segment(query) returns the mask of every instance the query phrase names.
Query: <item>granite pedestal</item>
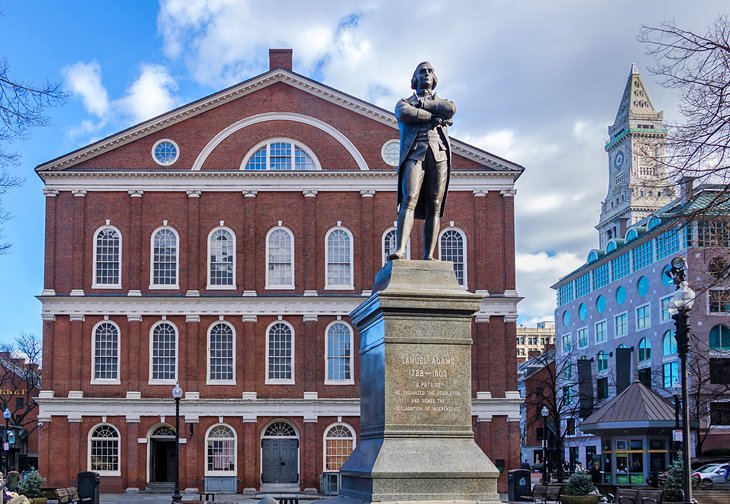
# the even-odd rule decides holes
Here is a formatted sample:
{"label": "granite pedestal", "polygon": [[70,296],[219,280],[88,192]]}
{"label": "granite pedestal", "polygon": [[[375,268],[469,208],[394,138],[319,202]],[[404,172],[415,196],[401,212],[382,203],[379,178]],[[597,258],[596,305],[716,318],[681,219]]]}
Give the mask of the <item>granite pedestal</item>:
{"label": "granite pedestal", "polygon": [[496,488],[498,471],[474,441],[471,410],[471,372],[472,316],[480,307],[481,297],[464,290],[457,282],[450,262],[397,260],[390,262],[378,272],[371,297],[352,312],[350,316],[360,331],[361,405],[361,430],[356,448],[341,470],[341,489],[337,501],[382,502],[474,503],[500,500]]}

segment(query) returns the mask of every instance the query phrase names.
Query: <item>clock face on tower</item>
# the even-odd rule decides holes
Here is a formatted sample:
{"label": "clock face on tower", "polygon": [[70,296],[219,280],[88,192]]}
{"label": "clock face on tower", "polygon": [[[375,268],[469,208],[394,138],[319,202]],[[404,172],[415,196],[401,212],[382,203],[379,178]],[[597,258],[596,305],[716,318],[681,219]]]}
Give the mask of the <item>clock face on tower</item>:
{"label": "clock face on tower", "polygon": [[625,157],[623,150],[619,150],[616,154],[613,161],[613,165],[615,169],[620,169],[624,163]]}

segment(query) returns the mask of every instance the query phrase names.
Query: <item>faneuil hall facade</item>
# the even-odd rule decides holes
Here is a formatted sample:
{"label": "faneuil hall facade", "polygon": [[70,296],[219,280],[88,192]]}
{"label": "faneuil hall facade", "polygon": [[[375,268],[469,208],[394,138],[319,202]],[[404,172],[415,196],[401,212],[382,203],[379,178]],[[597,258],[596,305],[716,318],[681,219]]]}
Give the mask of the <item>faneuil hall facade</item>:
{"label": "faneuil hall facade", "polygon": [[[319,489],[321,474],[337,471],[359,440],[359,338],[347,315],[369,296],[374,276],[393,247],[399,134],[394,114],[293,72],[291,50],[270,50],[270,71],[37,166],[46,194],[45,277],[42,295],[44,383],[40,397],[39,470],[51,486],[69,486],[81,470],[99,472],[102,492],[123,492],[168,485],[174,480],[175,404],[170,392],[177,382],[185,392],[180,404],[180,487],[229,491],[266,488]],[[477,443],[500,468],[519,467],[519,401],[515,368],[516,304],[513,227],[515,182],[523,170],[520,166],[454,139],[450,190],[438,248],[441,259],[454,261],[457,278],[466,289],[484,295],[473,325],[473,421]],[[414,234],[410,248],[419,259],[423,237]]]}

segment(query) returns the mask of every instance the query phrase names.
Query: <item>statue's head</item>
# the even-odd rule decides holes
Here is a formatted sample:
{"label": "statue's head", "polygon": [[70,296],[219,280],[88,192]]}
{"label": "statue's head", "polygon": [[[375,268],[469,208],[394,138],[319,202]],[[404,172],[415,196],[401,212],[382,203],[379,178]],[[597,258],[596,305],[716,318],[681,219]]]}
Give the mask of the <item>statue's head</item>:
{"label": "statue's head", "polygon": [[418,64],[414,72],[411,81],[411,88],[415,90],[420,88],[423,89],[435,89],[437,85],[438,79],[430,62],[425,61]]}

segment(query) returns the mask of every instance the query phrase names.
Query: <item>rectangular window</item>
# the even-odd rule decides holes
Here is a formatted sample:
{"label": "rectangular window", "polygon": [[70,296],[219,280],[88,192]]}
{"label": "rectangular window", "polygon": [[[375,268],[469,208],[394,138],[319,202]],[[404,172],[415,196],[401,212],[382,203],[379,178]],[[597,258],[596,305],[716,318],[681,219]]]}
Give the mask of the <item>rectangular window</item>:
{"label": "rectangular window", "polygon": [[575,427],[576,429],[575,422],[575,418],[568,418],[566,422],[566,434],[569,435],[575,435]]}
{"label": "rectangular window", "polygon": [[711,289],[709,292],[709,311],[713,314],[730,314],[730,289]]}
{"label": "rectangular window", "polygon": [[714,425],[730,425],[730,402],[710,402],[710,413],[711,423]]}
{"label": "rectangular window", "polygon": [[730,358],[710,358],[710,383],[715,384],[730,384]]}
{"label": "rectangular window", "polygon": [[570,333],[569,334],[563,335],[562,338],[562,346],[563,352],[570,352],[572,348],[572,337]]}
{"label": "rectangular window", "polygon": [[607,285],[609,280],[609,263],[606,263],[596,268],[592,273],[593,277],[593,290],[598,289],[603,287]]}
{"label": "rectangular window", "polygon": [[663,388],[667,389],[672,387],[674,383],[679,381],[679,361],[674,361],[672,362],[668,362],[663,364]]}
{"label": "rectangular window", "polygon": [[596,388],[597,392],[596,396],[597,400],[600,400],[608,398],[609,391],[608,382],[608,377],[604,377],[597,379],[596,384]]}
{"label": "rectangular window", "polygon": [[590,277],[588,273],[587,273],[577,278],[575,282],[576,286],[576,298],[582,297],[586,295],[590,292],[591,288],[590,283]]}
{"label": "rectangular window", "polygon": [[619,337],[626,336],[628,332],[628,314],[625,312],[615,316],[614,320],[615,326],[614,325],[615,331],[615,337]]}
{"label": "rectangular window", "polygon": [[663,233],[656,238],[656,242],[657,260],[659,260],[669,256],[679,251],[680,239],[680,231],[676,230],[671,230]]}
{"label": "rectangular window", "polygon": [[588,329],[589,328],[585,327],[577,330],[578,342],[578,347],[580,348],[584,348],[588,346]]}
{"label": "rectangular window", "polygon": [[698,247],[726,247],[730,246],[730,223],[721,221],[706,221],[698,223]]}
{"label": "rectangular window", "polygon": [[568,386],[564,386],[563,389],[564,403],[568,405],[573,404],[573,392],[572,387]]}
{"label": "rectangular window", "polygon": [[670,303],[673,297],[671,295],[660,299],[660,321],[662,322],[671,321],[672,319],[669,310]]}
{"label": "rectangular window", "polygon": [[628,275],[630,271],[630,263],[629,254],[628,252],[619,256],[611,261],[612,281],[616,281]]}
{"label": "rectangular window", "polygon": [[647,387],[652,389],[652,370],[651,366],[646,368],[638,369],[638,377],[639,381]]}
{"label": "rectangular window", "polygon": [[574,300],[573,281],[567,284],[562,286],[558,289],[558,306],[562,306],[573,301]]}
{"label": "rectangular window", "polygon": [[650,304],[647,304],[636,308],[636,329],[639,330],[645,329],[651,326],[650,308]]}
{"label": "rectangular window", "polygon": [[605,342],[607,339],[607,321],[603,320],[595,324],[595,340],[597,344]]}
{"label": "rectangular window", "polygon": [[653,262],[653,241],[648,241],[632,249],[633,271],[636,271],[649,265]]}

